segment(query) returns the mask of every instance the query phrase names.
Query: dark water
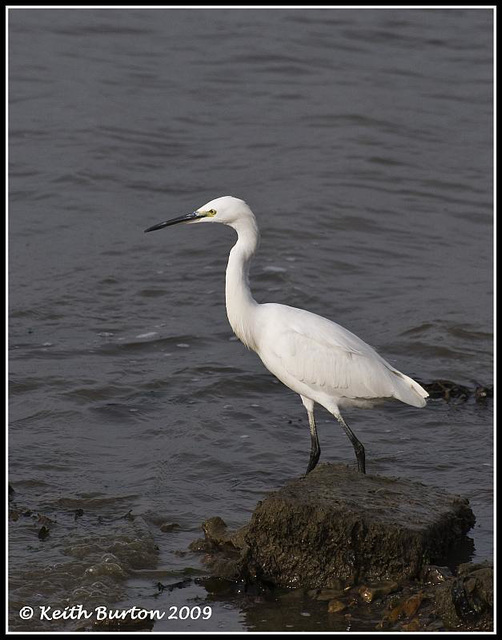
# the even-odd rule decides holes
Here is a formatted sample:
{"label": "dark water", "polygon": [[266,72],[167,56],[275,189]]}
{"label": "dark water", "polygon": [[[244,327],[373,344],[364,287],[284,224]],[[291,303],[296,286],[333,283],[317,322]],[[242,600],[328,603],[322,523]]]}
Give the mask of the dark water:
{"label": "dark water", "polygon": [[[154,630],[344,630],[344,623],[316,607],[244,606],[240,600],[216,600],[200,585],[158,593],[156,583],[170,584],[199,574],[200,558],[186,550],[205,518],[219,514],[231,527],[245,523],[258,499],[306,469],[310,444],[307,418],[298,397],[270,376],[256,357],[233,338],[224,309],[224,271],[234,232],[221,226],[179,227],[144,236],[142,229],[227,194],[245,199],[256,213],[264,237],[250,277],[256,300],[287,303],[329,316],[373,345],[397,368],[424,381],[445,378],[470,386],[492,383],[492,210],[493,206],[492,85],[492,10],[235,10],[27,10],[9,11],[9,146],[10,478],[20,516],[10,527],[11,629],[75,629],[83,622],[39,620],[38,606],[139,607],[169,611],[169,606],[213,606],[210,620],[160,620]],[[492,558],[493,413],[491,403],[430,401],[424,411],[403,405],[346,413],[347,419],[366,446],[368,472],[412,478],[468,496],[476,516],[474,561]],[[351,445],[329,414],[318,411],[322,460],[354,461]],[[33,620],[19,620],[22,606],[36,608]],[[37,535],[45,521],[50,536],[42,540]],[[163,533],[162,523],[177,523],[179,527]]]}

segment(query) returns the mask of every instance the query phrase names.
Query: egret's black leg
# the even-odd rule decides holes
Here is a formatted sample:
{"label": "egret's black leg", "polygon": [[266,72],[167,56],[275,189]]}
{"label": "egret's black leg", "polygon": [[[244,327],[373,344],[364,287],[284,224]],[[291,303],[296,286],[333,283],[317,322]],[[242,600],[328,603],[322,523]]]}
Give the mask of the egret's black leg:
{"label": "egret's black leg", "polygon": [[321,450],[320,448],[315,421],[314,415],[313,411],[308,411],[309,424],[310,428],[311,438],[311,446],[310,457],[308,467],[306,473],[307,474],[315,468],[318,462],[320,455]]}
{"label": "egret's black leg", "polygon": [[365,451],[364,447],[344,420],[340,414],[336,414],[335,416],[339,422],[352,443],[355,453],[357,461],[358,467],[358,471],[364,474],[366,473],[365,468]]}

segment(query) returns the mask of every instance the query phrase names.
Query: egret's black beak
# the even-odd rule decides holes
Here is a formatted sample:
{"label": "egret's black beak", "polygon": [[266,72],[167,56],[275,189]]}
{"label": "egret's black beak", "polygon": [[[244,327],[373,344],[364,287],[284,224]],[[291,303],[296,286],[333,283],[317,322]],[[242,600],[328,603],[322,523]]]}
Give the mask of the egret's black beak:
{"label": "egret's black beak", "polygon": [[180,223],[193,221],[198,218],[203,217],[197,212],[193,212],[188,214],[181,216],[175,218],[155,225],[145,229],[145,233],[161,229],[168,226]]}

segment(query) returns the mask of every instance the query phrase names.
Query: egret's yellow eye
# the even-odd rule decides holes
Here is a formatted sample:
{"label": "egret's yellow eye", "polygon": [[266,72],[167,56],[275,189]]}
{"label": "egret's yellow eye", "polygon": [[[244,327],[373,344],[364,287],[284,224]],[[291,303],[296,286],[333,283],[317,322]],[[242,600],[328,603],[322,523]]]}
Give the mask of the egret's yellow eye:
{"label": "egret's yellow eye", "polygon": [[211,209],[207,212],[207,216],[212,217],[216,215],[217,211],[215,209]]}

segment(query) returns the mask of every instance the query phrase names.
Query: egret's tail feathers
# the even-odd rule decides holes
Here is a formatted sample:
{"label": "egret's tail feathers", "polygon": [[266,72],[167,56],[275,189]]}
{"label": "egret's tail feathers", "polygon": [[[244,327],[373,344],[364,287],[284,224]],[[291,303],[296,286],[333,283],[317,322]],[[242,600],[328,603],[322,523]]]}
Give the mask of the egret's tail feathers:
{"label": "egret's tail feathers", "polygon": [[429,395],[427,391],[424,388],[411,378],[402,373],[398,373],[402,384],[399,385],[399,389],[395,395],[396,398],[401,401],[412,406],[420,408],[426,405],[426,399]]}

